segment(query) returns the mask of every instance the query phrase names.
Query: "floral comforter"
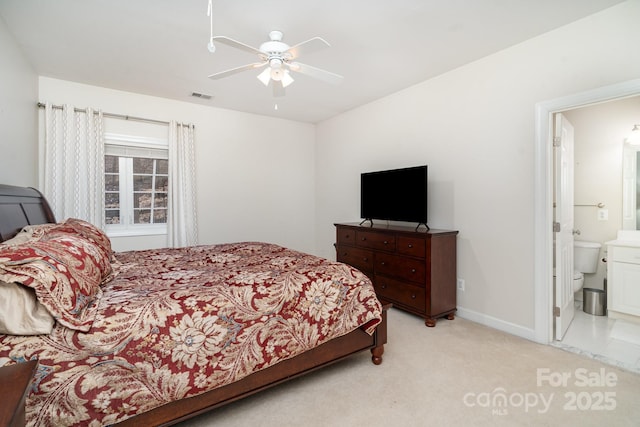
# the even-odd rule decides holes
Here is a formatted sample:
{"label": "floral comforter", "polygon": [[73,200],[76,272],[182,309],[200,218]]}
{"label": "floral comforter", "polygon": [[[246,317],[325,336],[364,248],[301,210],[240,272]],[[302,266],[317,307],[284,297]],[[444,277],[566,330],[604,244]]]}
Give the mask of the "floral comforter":
{"label": "floral comforter", "polygon": [[381,308],[370,282],[362,273],[348,266],[274,245],[259,243],[240,243],[220,245],[117,253],[112,264],[114,278],[103,285],[94,322],[88,332],[73,330],[57,323],[50,335],[26,336],[0,335],[0,357],[17,362],[37,358],[39,366],[27,403],[27,424],[32,426],[109,425],[169,402],[195,395],[235,381],[361,327],[371,334],[381,319]]}

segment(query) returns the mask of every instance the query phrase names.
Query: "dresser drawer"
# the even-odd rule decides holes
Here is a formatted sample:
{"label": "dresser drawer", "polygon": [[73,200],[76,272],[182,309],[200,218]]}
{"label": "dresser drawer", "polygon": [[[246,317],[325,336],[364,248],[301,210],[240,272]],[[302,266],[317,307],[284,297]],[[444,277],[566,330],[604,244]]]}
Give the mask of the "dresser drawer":
{"label": "dresser drawer", "polygon": [[355,245],[356,233],[354,230],[348,228],[338,227],[337,230],[337,243],[340,244]]}
{"label": "dresser drawer", "polygon": [[342,245],[337,245],[336,249],[337,251],[337,261],[345,263],[357,268],[365,272],[371,272],[373,269],[373,263],[374,257],[372,252],[365,249]]}
{"label": "dresser drawer", "polygon": [[417,312],[424,313],[426,308],[425,301],[425,289],[421,287],[408,284],[383,276],[375,274],[374,287],[376,292],[380,298],[404,306],[409,307]]}
{"label": "dresser drawer", "polygon": [[402,236],[397,237],[397,253],[409,256],[412,256],[422,258],[426,258],[426,244],[425,239]]}
{"label": "dresser drawer", "polygon": [[356,231],[356,244],[359,246],[372,249],[390,251],[395,251],[396,243],[395,235],[370,231]]}
{"label": "dresser drawer", "polygon": [[382,253],[375,253],[375,259],[374,270],[376,274],[380,274],[414,282],[424,284],[425,282],[425,272],[426,268],[424,260],[421,260],[409,258]]}

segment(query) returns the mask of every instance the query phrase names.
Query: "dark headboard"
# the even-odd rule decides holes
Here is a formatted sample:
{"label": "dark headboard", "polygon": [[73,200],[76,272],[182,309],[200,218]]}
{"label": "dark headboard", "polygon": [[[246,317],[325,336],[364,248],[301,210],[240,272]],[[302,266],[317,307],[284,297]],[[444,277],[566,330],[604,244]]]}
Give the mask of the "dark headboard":
{"label": "dark headboard", "polygon": [[19,187],[0,184],[0,242],[10,239],[18,233],[24,226],[47,223],[55,223],[55,217],[48,203],[42,194],[36,189],[25,187]]}

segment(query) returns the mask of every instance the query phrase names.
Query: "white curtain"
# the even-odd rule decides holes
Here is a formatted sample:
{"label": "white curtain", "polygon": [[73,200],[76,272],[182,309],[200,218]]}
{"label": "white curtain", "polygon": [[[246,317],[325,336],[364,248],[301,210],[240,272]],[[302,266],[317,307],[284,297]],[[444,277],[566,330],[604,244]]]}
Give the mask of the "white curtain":
{"label": "white curtain", "polygon": [[191,246],[197,244],[196,186],[195,171],[194,126],[181,124],[171,121],[169,125],[169,182],[168,225],[168,246],[175,247]]}
{"label": "white curtain", "polygon": [[55,108],[48,102],[45,107],[44,178],[44,194],[48,200],[58,221],[68,218],[77,218],[85,220],[104,229],[104,147],[103,112],[91,109],[79,110],[67,104],[60,108]]}

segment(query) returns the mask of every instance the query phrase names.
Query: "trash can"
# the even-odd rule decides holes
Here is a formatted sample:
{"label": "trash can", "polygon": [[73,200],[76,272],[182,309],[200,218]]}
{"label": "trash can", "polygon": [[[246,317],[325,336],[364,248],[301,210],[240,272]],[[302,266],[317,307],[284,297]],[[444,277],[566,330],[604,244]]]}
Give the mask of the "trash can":
{"label": "trash can", "polygon": [[584,312],[592,315],[603,316],[606,314],[606,294],[604,290],[589,288],[583,288],[583,310]]}

